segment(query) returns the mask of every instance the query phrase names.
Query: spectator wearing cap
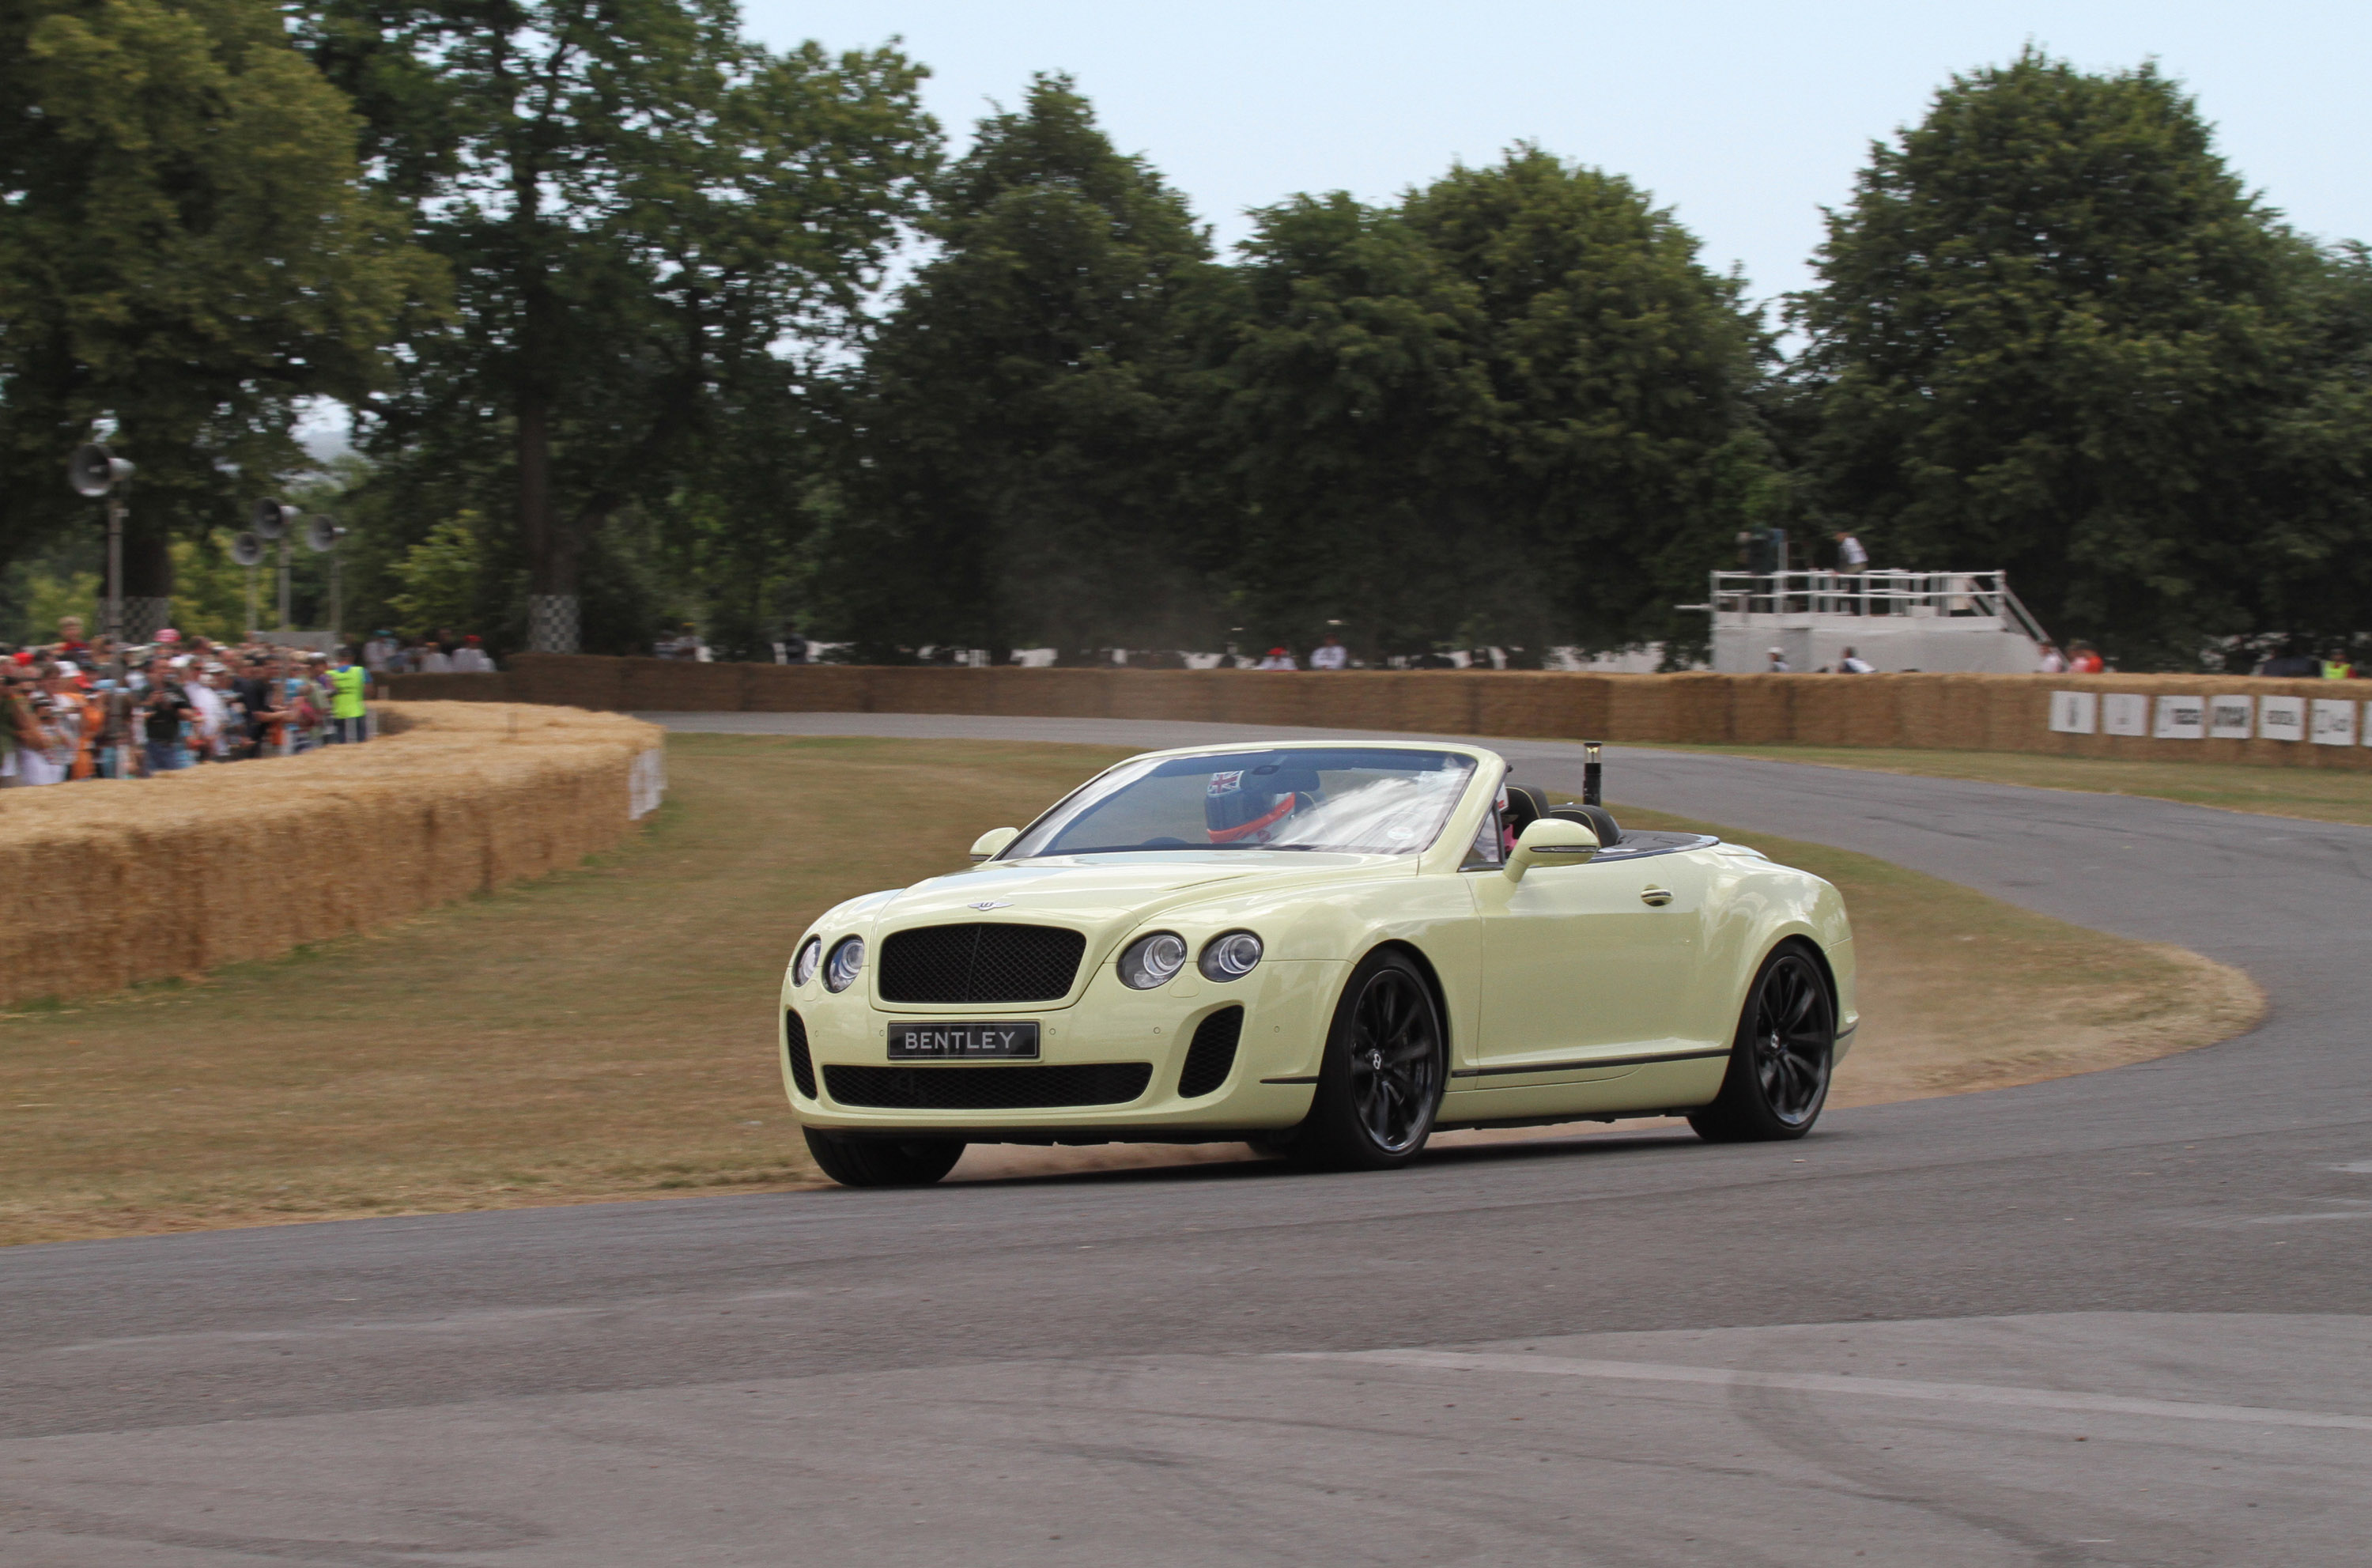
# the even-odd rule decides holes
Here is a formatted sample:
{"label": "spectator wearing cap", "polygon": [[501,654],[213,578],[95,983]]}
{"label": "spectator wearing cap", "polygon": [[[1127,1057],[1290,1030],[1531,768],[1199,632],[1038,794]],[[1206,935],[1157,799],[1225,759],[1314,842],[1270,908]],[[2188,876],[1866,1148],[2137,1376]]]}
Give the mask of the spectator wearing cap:
{"label": "spectator wearing cap", "polygon": [[474,633],[464,637],[462,645],[450,656],[451,670],[455,673],[492,673],[495,669],[493,662],[483,647],[480,637]]}
{"label": "spectator wearing cap", "polygon": [[1784,648],[1777,646],[1772,646],[1767,650],[1768,665],[1768,673],[1781,673],[1791,672],[1792,667],[1785,657]]}
{"label": "spectator wearing cap", "polygon": [[391,631],[381,629],[364,644],[362,653],[364,666],[372,677],[376,678],[390,672],[390,665],[399,650],[399,646]]}
{"label": "spectator wearing cap", "polygon": [[1280,645],[1272,648],[1257,666],[1258,669],[1267,671],[1296,671],[1299,667],[1294,656],[1286,647]]}

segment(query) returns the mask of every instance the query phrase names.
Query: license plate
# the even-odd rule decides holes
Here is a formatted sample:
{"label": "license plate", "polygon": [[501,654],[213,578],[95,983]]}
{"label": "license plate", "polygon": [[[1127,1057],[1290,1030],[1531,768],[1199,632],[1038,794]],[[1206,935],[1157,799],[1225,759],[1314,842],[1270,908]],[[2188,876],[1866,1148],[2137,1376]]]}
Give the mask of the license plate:
{"label": "license plate", "polygon": [[890,1060],[943,1060],[1038,1059],[1040,1026],[1036,1021],[1005,1021],[990,1023],[931,1022],[893,1022],[889,1026],[888,1054]]}

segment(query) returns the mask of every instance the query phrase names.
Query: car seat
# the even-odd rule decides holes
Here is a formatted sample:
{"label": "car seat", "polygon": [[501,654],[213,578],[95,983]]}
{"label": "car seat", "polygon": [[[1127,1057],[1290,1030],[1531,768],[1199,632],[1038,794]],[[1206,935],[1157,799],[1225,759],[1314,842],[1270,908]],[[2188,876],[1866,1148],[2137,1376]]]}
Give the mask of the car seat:
{"label": "car seat", "polygon": [[1622,842],[1622,832],[1616,821],[1603,807],[1576,804],[1555,807],[1545,814],[1551,817],[1579,823],[1590,827],[1597,835],[1601,848],[1610,848]]}

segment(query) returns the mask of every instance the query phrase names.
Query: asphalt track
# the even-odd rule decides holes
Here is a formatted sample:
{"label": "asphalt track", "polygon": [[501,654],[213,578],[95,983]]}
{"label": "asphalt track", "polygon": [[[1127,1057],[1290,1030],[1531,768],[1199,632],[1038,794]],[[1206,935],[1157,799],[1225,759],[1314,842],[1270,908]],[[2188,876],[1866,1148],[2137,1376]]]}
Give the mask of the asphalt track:
{"label": "asphalt track", "polygon": [[[1871,853],[2089,926],[2185,945],[2250,970],[2273,999],[2266,1025],[2246,1038],[2162,1062],[2018,1089],[1839,1112],[1802,1144],[1721,1149],[1659,1133],[1459,1149],[1389,1177],[1291,1178],[1258,1163],[955,1185],[917,1192],[758,1195],[336,1224],[20,1249],[0,1253],[0,1562],[12,1565],[1114,1563],[2360,1564],[2372,1559],[2372,830],[2119,798],[1622,749],[1609,753],[1610,797]],[[670,715],[680,727],[1178,743],[1248,732],[1202,726],[852,715]],[[1506,742],[1523,779],[1577,784],[1576,748]]]}

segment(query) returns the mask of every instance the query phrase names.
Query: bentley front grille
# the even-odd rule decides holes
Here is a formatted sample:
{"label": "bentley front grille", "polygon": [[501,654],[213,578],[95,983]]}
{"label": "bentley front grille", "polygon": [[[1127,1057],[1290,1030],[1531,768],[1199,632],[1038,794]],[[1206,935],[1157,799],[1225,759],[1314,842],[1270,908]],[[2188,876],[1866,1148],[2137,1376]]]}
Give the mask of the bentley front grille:
{"label": "bentley front grille", "polygon": [[1060,1000],[1070,991],[1087,943],[1083,933],[1063,928],[1006,923],[981,923],[918,927],[891,934],[882,944],[879,975],[879,994],[885,1002],[902,1004],[1015,1004]]}

